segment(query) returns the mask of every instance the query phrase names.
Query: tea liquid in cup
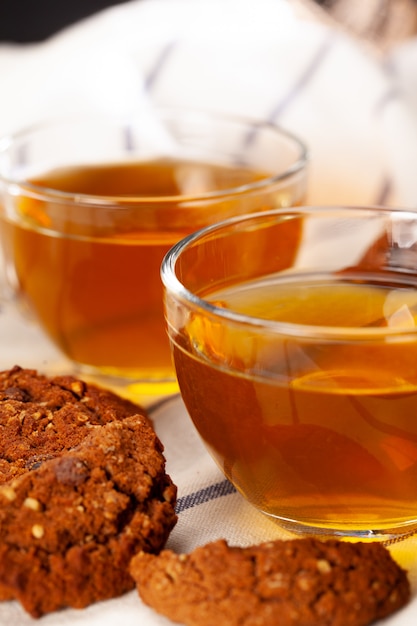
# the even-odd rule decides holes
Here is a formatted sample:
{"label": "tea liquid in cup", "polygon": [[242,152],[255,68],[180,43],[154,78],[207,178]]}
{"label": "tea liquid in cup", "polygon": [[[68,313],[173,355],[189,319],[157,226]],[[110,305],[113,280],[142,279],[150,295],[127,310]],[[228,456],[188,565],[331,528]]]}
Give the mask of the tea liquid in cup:
{"label": "tea liquid in cup", "polygon": [[156,109],[131,119],[85,118],[51,122],[3,139],[0,152],[1,214],[4,248],[9,266],[15,273],[15,287],[52,341],[85,373],[120,380],[130,388],[157,394],[178,389],[165,327],[159,269],[163,256],[174,243],[189,233],[226,216],[302,203],[306,188],[306,150],[298,139],[272,125],[194,111]]}
{"label": "tea liquid in cup", "polygon": [[207,228],[181,241],[168,253],[162,265],[167,323],[181,393],[193,423],[222,471],[250,503],[291,531],[302,533],[388,540],[417,530],[417,212],[370,208],[312,207],[239,217]]}

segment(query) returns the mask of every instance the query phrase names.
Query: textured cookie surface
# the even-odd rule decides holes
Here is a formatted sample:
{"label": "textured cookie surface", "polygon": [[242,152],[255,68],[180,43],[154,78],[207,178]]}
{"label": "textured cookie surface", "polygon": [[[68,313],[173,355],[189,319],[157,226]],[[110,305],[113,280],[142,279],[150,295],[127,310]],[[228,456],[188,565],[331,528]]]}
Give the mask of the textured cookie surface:
{"label": "textured cookie surface", "polygon": [[409,584],[406,573],[392,558],[388,550],[380,544],[348,543],[337,541],[323,541],[308,538],[289,541],[277,541],[246,548],[232,547],[222,540],[208,544],[187,555],[178,555],[168,550],[162,551],[158,557],[140,552],[131,562],[131,573],[136,581],[139,594],[144,602],[173,621],[195,626],[364,626],[387,616],[407,603],[410,593]]}
{"label": "textured cookie surface", "polygon": [[66,606],[81,608],[95,601],[117,596],[134,587],[134,582],[128,570],[129,560],[138,550],[159,553],[176,521],[175,509],[176,489],[166,472],[162,446],[149,420],[137,406],[110,393],[87,385],[73,378],[45,379],[34,372],[16,369],[0,375],[0,477],[0,593],[2,599],[16,598],[34,618]]}
{"label": "textured cookie surface", "polygon": [[44,460],[52,458],[77,445],[89,434],[92,426],[100,425],[138,413],[145,414],[141,408],[129,401],[121,398],[111,392],[86,383],[70,376],[49,378],[31,370],[15,367],[10,370],[0,372],[0,484],[5,482],[40,465]]}

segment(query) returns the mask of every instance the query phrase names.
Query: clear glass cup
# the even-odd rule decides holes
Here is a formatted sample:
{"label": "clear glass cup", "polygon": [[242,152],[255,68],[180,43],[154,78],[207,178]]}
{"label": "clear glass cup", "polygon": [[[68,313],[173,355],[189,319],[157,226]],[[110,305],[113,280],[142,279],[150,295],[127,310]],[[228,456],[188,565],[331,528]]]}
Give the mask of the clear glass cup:
{"label": "clear glass cup", "polygon": [[300,207],[232,218],[194,233],[175,245],[166,255],[161,268],[167,324],[181,394],[193,423],[224,474],[251,504],[286,528],[297,533],[388,540],[417,531],[417,212],[369,207]]}
{"label": "clear glass cup", "polygon": [[275,207],[283,207],[303,203],[307,183],[307,150],[299,139],[272,124],[191,110],[159,108],[139,111],[135,118],[123,119],[95,116],[57,120],[18,133],[0,140],[0,218],[8,284],[54,343],[74,364],[81,375],[97,377],[103,382],[120,382],[120,386],[136,394],[157,395],[178,390],[165,331],[159,270],[163,256],[176,241],[197,229],[228,216]]}

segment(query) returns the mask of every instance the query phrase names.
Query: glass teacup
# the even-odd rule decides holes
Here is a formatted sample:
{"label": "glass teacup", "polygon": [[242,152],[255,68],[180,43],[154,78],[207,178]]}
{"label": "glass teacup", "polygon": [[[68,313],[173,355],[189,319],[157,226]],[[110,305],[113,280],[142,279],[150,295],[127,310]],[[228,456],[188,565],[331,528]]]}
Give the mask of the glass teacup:
{"label": "glass teacup", "polygon": [[84,376],[93,376],[106,383],[117,381],[132,393],[158,395],[178,390],[165,330],[159,269],[163,256],[176,241],[201,227],[229,216],[270,208],[300,204],[305,198],[307,179],[307,156],[305,147],[299,139],[271,124],[216,114],[187,110],[156,109],[139,113],[135,119],[111,119],[99,116],[54,121],[4,138],[0,145],[0,215],[8,277],[12,276],[13,289],[22,298],[47,335]]}
{"label": "glass teacup", "polygon": [[417,212],[363,207],[303,207],[236,217],[208,227],[176,244],[166,256],[162,266],[167,324],[181,393],[194,425],[224,474],[254,506],[293,532],[388,540],[417,530]]}

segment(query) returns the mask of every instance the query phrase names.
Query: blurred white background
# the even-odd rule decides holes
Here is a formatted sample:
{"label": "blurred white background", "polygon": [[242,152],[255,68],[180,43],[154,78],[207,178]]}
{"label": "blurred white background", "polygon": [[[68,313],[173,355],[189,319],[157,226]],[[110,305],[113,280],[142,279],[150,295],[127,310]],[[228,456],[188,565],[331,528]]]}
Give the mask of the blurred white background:
{"label": "blurred white background", "polygon": [[62,29],[42,41],[22,43],[4,41],[0,46],[0,135],[51,117],[86,111],[123,113],[139,110],[146,102],[180,104],[224,111],[275,121],[303,137],[310,150],[310,203],[379,204],[417,207],[417,179],[413,172],[417,157],[417,39],[410,37],[382,52],[350,32],[300,9],[299,3],[288,0],[132,0],[102,10]]}

